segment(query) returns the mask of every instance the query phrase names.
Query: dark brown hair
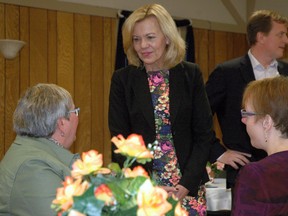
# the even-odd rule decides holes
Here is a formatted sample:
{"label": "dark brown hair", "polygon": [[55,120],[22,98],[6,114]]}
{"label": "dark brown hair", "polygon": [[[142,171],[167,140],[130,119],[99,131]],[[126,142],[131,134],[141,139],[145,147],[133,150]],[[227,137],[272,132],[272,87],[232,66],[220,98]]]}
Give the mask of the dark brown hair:
{"label": "dark brown hair", "polygon": [[282,16],[276,12],[267,10],[259,10],[254,12],[253,12],[251,16],[248,21],[247,28],[247,39],[249,46],[256,44],[257,40],[257,33],[260,32],[267,34],[271,31],[272,27],[272,21],[282,24],[288,25],[288,22],[287,17]]}

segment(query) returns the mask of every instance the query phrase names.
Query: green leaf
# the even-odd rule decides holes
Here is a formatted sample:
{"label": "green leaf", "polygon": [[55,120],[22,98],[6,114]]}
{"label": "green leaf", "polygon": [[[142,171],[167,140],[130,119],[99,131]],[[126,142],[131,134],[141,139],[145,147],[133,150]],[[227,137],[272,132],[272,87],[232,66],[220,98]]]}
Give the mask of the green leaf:
{"label": "green leaf", "polygon": [[118,180],[118,181],[106,183],[111,190],[116,200],[119,205],[119,207],[122,211],[127,210],[131,208],[133,208],[137,205],[136,201],[137,195],[139,188],[144,182],[147,178],[143,176],[138,176],[134,178],[126,178]]}
{"label": "green leaf", "polygon": [[115,163],[113,162],[109,164],[108,167],[111,171],[118,173],[122,171],[118,163]]}
{"label": "green leaf", "polygon": [[137,158],[137,162],[142,164],[146,164],[146,163],[151,161],[153,159],[149,158]]}
{"label": "green leaf", "polygon": [[166,216],[174,216],[175,212],[175,208],[179,201],[176,200],[171,197],[170,196],[167,200],[171,205],[172,203],[172,208],[169,212],[164,215]]}
{"label": "green leaf", "polygon": [[79,196],[74,196],[73,199],[73,203],[74,201],[72,208],[78,211],[87,215],[101,215],[102,209],[105,203],[103,201],[99,200],[96,199],[94,195],[94,185],[91,185],[88,189],[83,195]]}

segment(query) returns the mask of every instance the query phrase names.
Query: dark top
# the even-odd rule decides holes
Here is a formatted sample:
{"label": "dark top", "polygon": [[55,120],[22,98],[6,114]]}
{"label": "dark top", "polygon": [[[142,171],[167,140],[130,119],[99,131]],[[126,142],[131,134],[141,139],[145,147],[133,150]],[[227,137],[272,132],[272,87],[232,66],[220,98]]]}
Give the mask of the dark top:
{"label": "dark top", "polygon": [[[209,100],[211,108],[213,114],[216,113],[223,136],[222,138],[223,142],[228,149],[244,152],[252,154],[252,158],[248,159],[252,161],[257,161],[263,158],[267,155],[264,151],[252,147],[249,136],[247,134],[245,125],[241,121],[241,112],[240,114],[242,99],[242,95],[247,84],[255,79],[254,73],[250,59],[248,55],[228,61],[218,65],[210,75],[206,85],[206,90]],[[227,150],[220,144],[218,139],[212,147],[210,155],[210,161],[213,162]],[[230,166],[226,166],[227,176],[227,187],[233,187],[235,179],[238,173],[239,172]],[[281,75],[288,76],[288,64],[280,61],[278,61],[278,70]]]}
{"label": "dark top", "polygon": [[[196,64],[185,62],[182,63],[173,68],[169,69],[170,99],[170,112],[171,130],[174,142],[176,153],[180,167],[181,172],[183,175],[179,183],[185,187],[190,191],[190,195],[194,196],[197,195],[198,187],[209,179],[205,168],[208,158],[213,136],[212,126],[213,126],[212,116],[205,90],[202,75],[199,68]],[[125,137],[132,133],[136,133],[142,135],[146,144],[155,142],[156,136],[154,113],[148,82],[147,75],[144,67],[140,68],[133,66],[130,66],[116,71],[113,75],[111,85],[109,103],[109,127],[112,136],[121,134]],[[121,155],[112,153],[112,161],[122,164],[124,159]],[[149,163],[144,166],[150,172],[152,163]],[[113,144],[112,150],[115,148]]]}
{"label": "dark top", "polygon": [[239,173],[235,186],[234,203],[232,211],[232,215],[241,216],[259,215],[263,216],[288,215],[288,151],[285,151],[273,154],[257,162],[246,164]]}

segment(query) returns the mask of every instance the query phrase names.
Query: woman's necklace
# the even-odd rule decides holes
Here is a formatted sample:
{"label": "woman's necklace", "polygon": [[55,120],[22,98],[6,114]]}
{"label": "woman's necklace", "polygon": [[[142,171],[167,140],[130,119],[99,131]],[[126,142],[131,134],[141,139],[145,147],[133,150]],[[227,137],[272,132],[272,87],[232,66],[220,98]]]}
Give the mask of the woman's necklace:
{"label": "woman's necklace", "polygon": [[46,138],[51,141],[58,146],[64,148],[64,146],[56,140],[55,139],[50,137],[51,138]]}

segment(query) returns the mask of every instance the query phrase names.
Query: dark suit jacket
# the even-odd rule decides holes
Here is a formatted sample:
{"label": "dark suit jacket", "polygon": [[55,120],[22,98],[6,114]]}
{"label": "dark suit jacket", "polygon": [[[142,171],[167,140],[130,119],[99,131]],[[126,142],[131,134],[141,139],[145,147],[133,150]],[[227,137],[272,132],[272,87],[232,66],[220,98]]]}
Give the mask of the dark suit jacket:
{"label": "dark suit jacket", "polygon": [[[188,189],[191,195],[197,195],[198,186],[208,180],[205,168],[213,138],[212,121],[212,116],[201,73],[199,68],[196,64],[184,62],[169,70],[170,102],[171,128],[175,147],[181,171],[183,175],[179,183]],[[109,126],[112,136],[121,134],[125,137],[132,133],[134,133],[142,135],[146,144],[154,142],[156,138],[154,114],[151,96],[149,89],[145,68],[137,68],[134,66],[129,66],[114,72],[112,79],[109,102]],[[119,155],[112,152],[112,160],[122,164],[123,160]],[[152,167],[151,163],[145,166],[150,172]]]}
{"label": "dark suit jacket", "polygon": [[[242,57],[228,61],[218,65],[211,74],[206,84],[206,90],[209,100],[211,108],[213,114],[216,113],[223,136],[222,138],[223,142],[228,149],[235,150],[252,154],[252,158],[249,160],[256,161],[261,159],[267,155],[264,151],[252,147],[249,136],[247,134],[245,125],[241,121],[241,112],[240,114],[242,99],[242,94],[247,84],[255,79],[254,73],[250,59],[248,54]],[[225,152],[225,148],[217,142],[212,146],[210,158],[213,163],[219,156]],[[231,167],[227,166],[227,186],[233,186],[236,176],[238,172]],[[288,64],[280,61],[278,61],[278,70],[281,75],[288,76]]]}

